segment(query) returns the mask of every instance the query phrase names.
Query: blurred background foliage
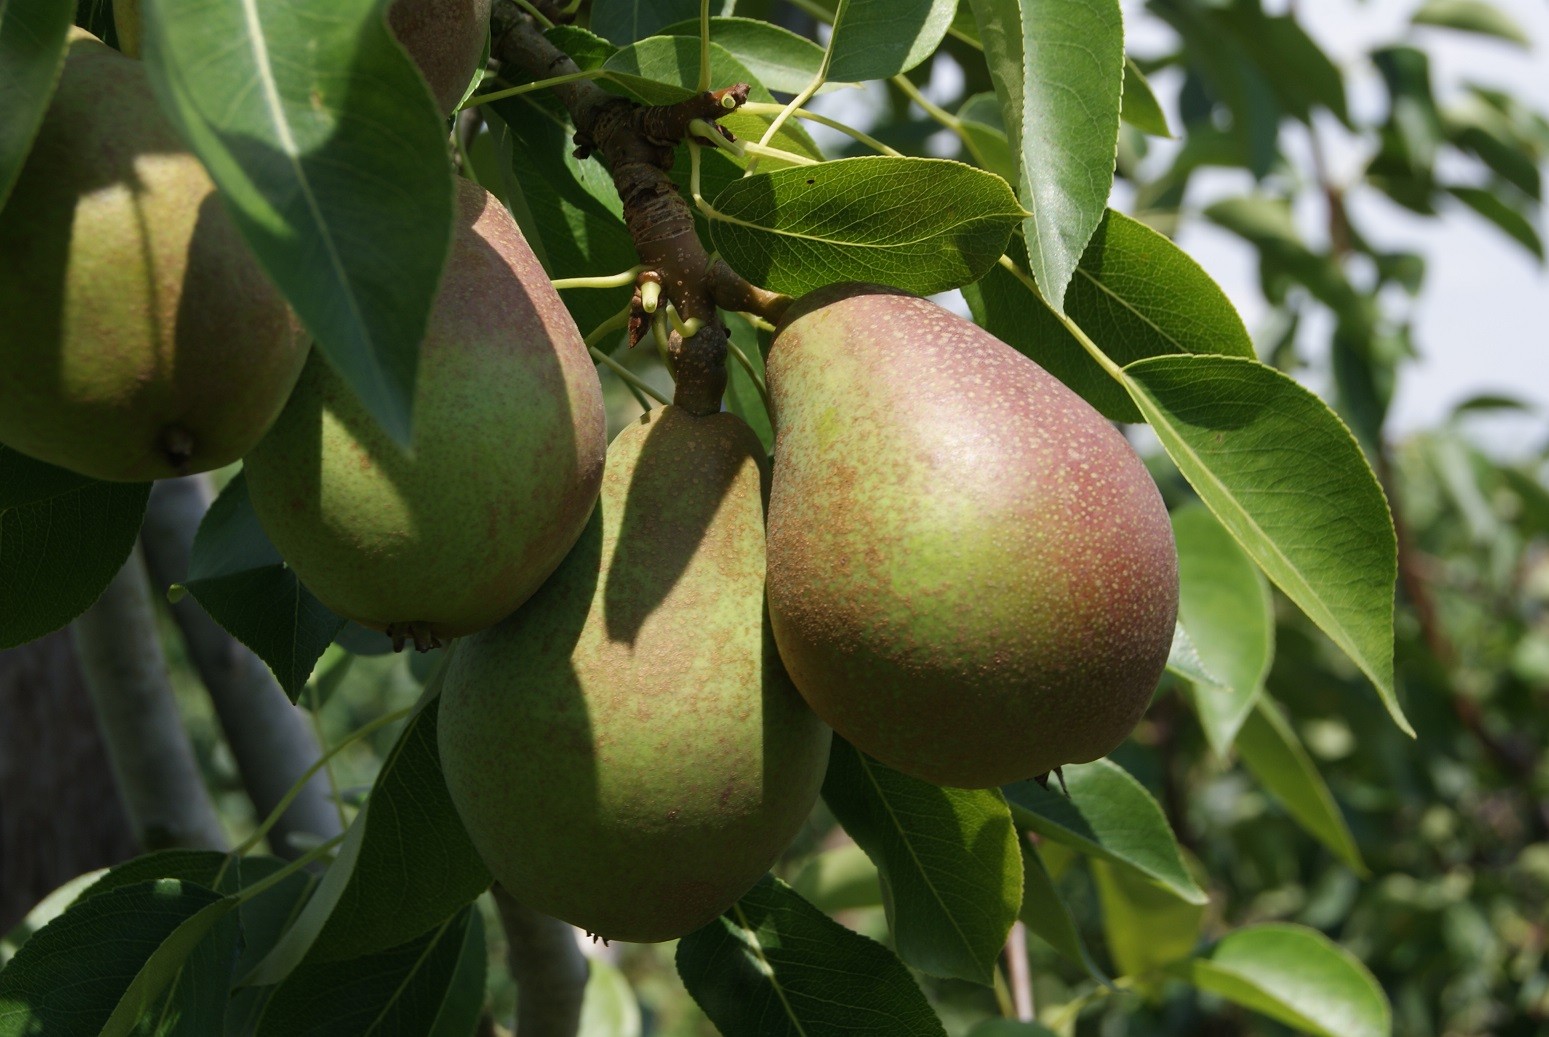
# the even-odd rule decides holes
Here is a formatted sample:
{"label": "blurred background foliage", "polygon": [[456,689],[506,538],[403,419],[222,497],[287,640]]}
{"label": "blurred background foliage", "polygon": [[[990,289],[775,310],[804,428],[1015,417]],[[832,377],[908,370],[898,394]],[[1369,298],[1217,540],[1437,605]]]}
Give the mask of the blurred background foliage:
{"label": "blurred background foliage", "polygon": [[[1384,430],[1394,389],[1422,350],[1467,349],[1467,343],[1430,342],[1414,323],[1416,301],[1428,291],[1423,256],[1388,244],[1351,214],[1350,193],[1374,191],[1421,217],[1458,201],[1541,263],[1542,178],[1549,122],[1513,93],[1475,84],[1437,97],[1424,39],[1410,33],[1367,52],[1361,69],[1337,66],[1298,21],[1296,8],[1250,0],[1156,0],[1126,15],[1167,27],[1170,48],[1141,57],[1141,70],[1182,80],[1167,117],[1177,143],[1160,147],[1126,124],[1117,164],[1128,211],[1168,234],[1204,219],[1238,236],[1254,250],[1270,317],[1255,330],[1260,357],[1323,390],[1358,436],[1388,490],[1400,530],[1401,566],[1397,656],[1403,703],[1420,736],[1413,742],[1397,730],[1355,668],[1284,599],[1275,600],[1274,658],[1264,689],[1280,705],[1350,828],[1365,875],[1316,840],[1235,754],[1211,749],[1183,686],[1169,676],[1137,734],[1112,757],[1157,796],[1210,896],[1202,938],[1257,922],[1295,921],[1323,931],[1365,961],[1389,994],[1397,1035],[1525,1037],[1549,1031],[1549,762],[1549,421],[1512,398],[1476,397],[1435,428],[1393,439]],[[1063,1013],[1066,1031],[1085,1037],[1287,1034],[1291,1030],[1175,981],[1110,993],[1036,937],[1028,938],[1033,998],[1046,1022]],[[908,74],[918,91],[946,81],[929,99],[959,120],[951,135],[897,84],[873,92],[862,129],[907,152],[933,151],[983,165],[987,123],[962,131],[992,107],[975,100],[993,89],[970,41],[954,34],[933,61]],[[588,1037],[685,1036],[715,1033],[681,987],[669,947],[586,946],[594,964],[583,1031]],[[413,704],[433,658],[385,654],[386,641],[356,630],[322,659],[302,700],[327,746],[387,712]],[[888,940],[875,871],[821,807],[777,871],[807,897],[861,933]],[[184,716],[229,833],[240,840],[256,820],[201,685],[168,618],[164,640]],[[1100,970],[1121,977],[1129,955],[1159,939],[1155,918],[1115,911],[1089,865],[1069,860],[1056,881]],[[1423,0],[1413,22],[1523,46],[1527,37],[1504,10],[1477,0]],[[954,1037],[1003,1014],[1005,992],[919,976]],[[349,817],[394,741],[391,727],[341,752],[328,772]],[[502,930],[486,897],[491,1020],[509,1020],[516,994],[503,966]],[[822,4],[752,0],[735,8],[821,39]],[[1332,179],[1319,137],[1333,131],[1365,151],[1364,171],[1353,182]],[[1357,119],[1346,99],[1348,79],[1375,70],[1387,95],[1376,120]],[[1199,199],[1193,186],[1203,169],[1247,170],[1251,193]],[[1505,448],[1478,435],[1481,419],[1516,411],[1527,434]],[[652,351],[616,347],[618,359],[664,391],[671,384]],[[640,411],[622,383],[608,378],[611,432]],[[500,193],[488,133],[471,144],[472,171]],[[1152,466],[1172,507],[1193,498],[1159,453]],[[752,330],[736,328],[746,352],[757,357]],[[1522,379],[1549,379],[1543,362]],[[829,153],[864,150],[843,139]]]}

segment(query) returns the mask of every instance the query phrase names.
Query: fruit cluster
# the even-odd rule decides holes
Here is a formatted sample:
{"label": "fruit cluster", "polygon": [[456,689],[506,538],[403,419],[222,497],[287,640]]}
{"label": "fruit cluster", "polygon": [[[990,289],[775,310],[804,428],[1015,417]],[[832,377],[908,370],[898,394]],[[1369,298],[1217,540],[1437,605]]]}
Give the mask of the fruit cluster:
{"label": "fruit cluster", "polygon": [[[143,480],[207,470],[244,458],[252,503],[271,539],[307,586],[335,612],[424,648],[464,636],[446,669],[439,718],[442,765],[455,806],[496,879],[529,905],[609,938],[650,941],[675,938],[715,918],[763,874],[806,819],[821,787],[832,729],[890,767],[937,784],[986,788],[1104,755],[1124,739],[1145,709],[1169,651],[1177,606],[1177,566],[1168,519],[1156,487],[1121,435],[1069,389],[988,333],[926,301],[876,285],[835,285],[795,302],[781,320],[767,364],[777,437],[772,472],[755,436],[729,413],[698,417],[671,406],[646,414],[607,445],[600,383],[579,333],[509,213],[480,187],[460,180],[454,242],[420,355],[412,450],[394,444],[305,337],[229,222],[204,171],[163,121],[139,65],[79,33],[44,129],[0,226],[0,443],[100,479]],[[417,56],[446,112],[458,102],[456,77],[477,59],[460,53]],[[392,23],[413,53],[413,16]]]}

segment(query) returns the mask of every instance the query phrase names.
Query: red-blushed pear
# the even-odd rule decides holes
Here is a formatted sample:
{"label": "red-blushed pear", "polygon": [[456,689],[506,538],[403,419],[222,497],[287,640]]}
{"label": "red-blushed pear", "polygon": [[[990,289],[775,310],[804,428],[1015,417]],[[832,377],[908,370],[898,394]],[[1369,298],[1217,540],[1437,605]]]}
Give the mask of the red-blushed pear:
{"label": "red-blushed pear", "polygon": [[313,356],[273,429],[245,459],[249,491],[261,524],[300,579],[325,605],[344,616],[422,647],[489,626],[519,606],[556,567],[577,538],[595,503],[607,444],[599,378],[577,328],[512,218],[498,200],[473,183],[459,179],[453,243],[420,352],[413,408],[412,446],[405,450],[390,439],[320,353]]}
{"label": "red-blushed pear", "polygon": [[0,214],[0,444],[101,480],[142,481],[213,469],[237,460],[261,437],[279,412],[305,361],[309,344],[297,331],[284,300],[256,262],[224,210],[204,169],[161,114],[143,66],[75,28],[56,93],[14,191]]}
{"label": "red-blushed pear", "polygon": [[396,0],[388,9],[388,23],[394,35],[417,65],[444,115],[450,114],[462,99],[478,66],[489,30],[492,0]]}
{"label": "red-blushed pear", "polygon": [[970,322],[924,300],[884,287],[850,284],[818,290],[795,303],[780,322],[767,364],[777,432],[769,521],[768,586],[773,630],[790,675],[818,715],[862,751],[905,773],[949,787],[994,787],[1107,754],[1129,734],[1147,707],[1169,654],[1178,601],[1177,559],[1168,516],[1155,484],[1125,439],[1088,404],[1031,361]]}
{"label": "red-blushed pear", "polygon": [[621,432],[611,446],[598,507],[574,551],[537,594],[508,620],[457,645],[445,676],[438,724],[441,761],[453,803],[494,878],[527,905],[609,939],[649,942],[673,939],[708,923],[750,889],[793,838],[814,804],[826,769],[830,732],[808,709],[782,670],[765,617],[764,471],[761,444],[742,421],[729,413],[698,417],[671,405],[652,412]]}

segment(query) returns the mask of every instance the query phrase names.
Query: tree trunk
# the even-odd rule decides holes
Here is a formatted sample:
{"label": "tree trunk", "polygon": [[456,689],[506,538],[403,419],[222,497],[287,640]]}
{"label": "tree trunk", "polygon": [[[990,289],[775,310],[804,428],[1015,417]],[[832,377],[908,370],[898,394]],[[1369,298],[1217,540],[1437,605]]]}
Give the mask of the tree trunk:
{"label": "tree trunk", "polygon": [[118,792],[68,630],[63,630],[0,654],[0,934],[11,930],[43,896],[77,875],[127,860],[139,850]]}
{"label": "tree trunk", "polygon": [[[209,695],[247,793],[260,820],[268,815],[321,752],[302,710],[292,705],[265,664],[215,622],[190,594],[170,607],[191,659]],[[186,580],[195,532],[213,496],[205,476],[159,481],[154,487],[141,536],[154,590],[161,595],[170,585]],[[342,832],[342,823],[323,774],[314,775],[268,835],[271,848],[278,857],[295,858],[311,844],[291,838],[302,833],[323,841]]]}

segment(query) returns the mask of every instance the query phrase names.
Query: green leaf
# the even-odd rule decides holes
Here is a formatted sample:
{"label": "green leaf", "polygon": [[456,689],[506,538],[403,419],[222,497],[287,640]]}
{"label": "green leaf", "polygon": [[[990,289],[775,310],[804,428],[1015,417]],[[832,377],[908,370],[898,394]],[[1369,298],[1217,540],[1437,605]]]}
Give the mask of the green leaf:
{"label": "green leaf", "polygon": [[1125,61],[1121,113],[1122,120],[1147,134],[1170,139],[1173,135],[1168,124],[1166,116],[1145,75],[1134,61],[1126,56]]}
{"label": "green leaf", "polygon": [[286,565],[260,525],[249,498],[243,473],[239,473],[221,492],[201,522],[193,544],[185,587],[226,631],[264,660],[293,702],[301,692],[316,663],[346,621],[319,602]]}
{"label": "green leaf", "polygon": [[923,296],[970,284],[992,267],[1005,248],[1021,211],[1004,180],[979,169],[947,160],[875,156],[846,159],[756,174],[731,184],[716,197],[711,227],[714,246],[741,275],[769,289],[798,296],[836,281],[863,281],[885,284]]}
{"label": "green leaf", "polygon": [[989,1019],[981,1022],[968,1032],[968,1037],[1057,1037],[1055,1032],[1035,1022],[1022,1022],[1006,1019]]}
{"label": "green leaf", "polygon": [[[424,1034],[428,1037],[462,1037],[472,1031],[482,1005],[484,947],[481,931],[474,942],[474,909],[469,906],[421,937],[391,949],[342,961],[312,965],[296,972],[274,991],[259,1022],[257,1037],[351,1037],[381,1034]],[[479,998],[470,1012],[465,989],[459,991],[458,1004],[447,1003],[464,960],[477,958]]]}
{"label": "green leaf", "polygon": [[0,7],[0,77],[0,110],[7,114],[0,122],[0,210],[6,201],[19,176],[45,114],[64,63],[67,40],[75,5],[67,0],[12,0]]}
{"label": "green leaf", "polygon": [[1288,924],[1268,924],[1245,928],[1227,935],[1200,957],[1175,965],[1171,971],[1198,987],[1308,1033],[1329,1037],[1390,1037],[1391,1012],[1382,988],[1359,960],[1315,930]]}
{"label": "green leaf", "polygon": [[[486,104],[497,143],[497,158],[511,174],[505,180],[513,214],[551,279],[592,276],[629,269],[639,261],[622,216],[622,206],[609,174],[599,161],[575,159],[568,122],[527,95]],[[601,290],[567,290],[560,295],[583,334],[591,331],[630,302],[632,287]]]}
{"label": "green leaf", "polygon": [[[609,81],[620,85],[637,99],[650,104],[669,104],[694,95],[699,81],[700,53],[698,39],[681,36],[653,37],[622,49],[604,62]],[[709,48],[712,83],[747,82],[750,86],[749,99],[768,103],[774,98],[756,76],[726,49],[713,42]],[[796,120],[789,120],[769,142],[771,146],[813,159],[822,159],[822,153]],[[740,139],[760,140],[774,118],[739,110],[720,116],[716,121]],[[675,167],[689,165],[686,154]],[[764,159],[768,162],[779,163],[778,159]],[[747,159],[735,160],[741,166]],[[706,193],[715,189],[707,186]]]}
{"label": "green leaf", "polygon": [[[758,437],[767,455],[773,453],[774,434],[768,409],[753,378],[735,357],[727,357],[728,380],[725,402],[728,410],[744,420]],[[759,345],[757,332],[744,320],[736,319],[728,322],[732,343],[740,349],[760,380],[765,378],[762,350]]]}
{"label": "green leaf", "polygon": [[1062,768],[1069,798],[1056,787],[1046,788],[1031,779],[1002,788],[1017,823],[1052,841],[1071,847],[1081,853],[1132,867],[1167,887],[1176,896],[1191,903],[1204,903],[1207,898],[1184,866],[1175,836],[1156,801],[1132,776],[1108,759]]}
{"label": "green leaf", "polygon": [[697,29],[698,0],[593,0],[589,24],[591,31],[621,46],[636,42],[663,31],[664,27],[685,19],[693,18]]}
{"label": "green leaf", "polygon": [[[797,94],[813,80],[821,66],[824,50],[814,42],[787,29],[758,19],[739,17],[713,17],[710,21],[712,43],[724,48],[770,90]],[[675,23],[660,30],[660,34],[699,37],[700,27],[697,17]]]}
{"label": "green leaf", "polygon": [[1024,890],[1019,915],[1029,931],[1042,939],[1072,962],[1081,966],[1094,981],[1107,985],[1109,981],[1093,960],[1065,902],[1058,892],[1053,879],[1039,849],[1029,841],[1023,841],[1022,852]]}
{"label": "green leaf", "polygon": [[[26,1037],[46,1033],[128,1034],[183,968],[207,935],[211,941],[199,951],[192,966],[198,976],[227,975],[238,951],[237,897],[224,897],[204,887],[172,878],[126,886],[78,902],[26,941],[0,974],[0,1037]],[[210,1018],[212,994],[218,995],[213,1012],[214,1028],[203,1032],[218,1032],[226,991],[222,984],[212,989],[186,991],[180,1002],[195,1021]]]}
{"label": "green leaf", "polygon": [[1241,728],[1237,741],[1238,753],[1243,763],[1272,797],[1281,803],[1298,824],[1362,877],[1368,874],[1356,843],[1326,783],[1288,722],[1274,702],[1262,697]]}
{"label": "green leaf", "polygon": [[[1120,366],[1145,357],[1169,354],[1200,353],[1253,357],[1252,341],[1229,298],[1200,266],[1167,238],[1136,220],[1110,210],[1091,239],[1065,297],[1066,312]],[[1138,422],[1142,417],[1122,385],[1106,373],[1027,286],[1003,267],[997,267],[976,285],[963,291],[977,322],[1048,370],[1113,421]]]}
{"label": "green leaf", "polygon": [[1261,692],[1274,652],[1274,618],[1270,589],[1262,573],[1208,510],[1196,504],[1173,511],[1171,516],[1178,555],[1180,585],[1179,622],[1187,632],[1204,666],[1217,680],[1194,686],[1194,699],[1208,739],[1214,751],[1224,757]]}
{"label": "green leaf", "polygon": [[1220,687],[1221,681],[1204,664],[1191,638],[1181,623],[1175,623],[1173,639],[1166,665],[1168,671],[1190,682]]}
{"label": "green leaf", "polygon": [[1063,310],[1066,289],[1089,240],[1103,218],[1112,183],[1124,76],[1123,28],[1118,0],[971,0],[1012,149],[1020,159],[1016,195],[1031,215],[1022,223],[1033,275],[1045,298],[1057,310]]}
{"label": "green leaf", "polygon": [[1454,186],[1447,190],[1479,215],[1496,226],[1541,261],[1545,258],[1543,243],[1538,231],[1529,218],[1502,198],[1499,192],[1476,187]]}
{"label": "green leaf", "polygon": [[831,915],[841,911],[882,906],[883,898],[878,870],[862,848],[851,842],[813,855],[791,882],[793,890],[820,910]]}
{"label": "green leaf", "polygon": [[944,1037],[943,1027],[904,965],[884,947],[843,927],[807,903],[779,880],[766,876],[721,918],[681,939],[676,950],[677,968],[687,990],[721,1032],[746,1037],[797,1037],[841,1032],[850,1037]]}
{"label": "green leaf", "polygon": [[1531,39],[1517,21],[1494,4],[1479,0],[1427,0],[1411,18],[1412,24],[1435,26],[1495,37],[1527,48],[1531,46]]}
{"label": "green leaf", "polygon": [[1006,134],[998,102],[994,94],[985,92],[972,95],[963,102],[957,113],[966,146],[976,164],[1010,183],[1016,181],[1016,161]]}
{"label": "green leaf", "polygon": [[395,947],[440,925],[487,888],[492,879],[472,845],[446,791],[437,749],[436,724],[439,686],[427,688],[426,700],[409,720],[383,764],[365,804],[352,823],[337,855],[310,901],[273,950],[243,981],[244,985],[279,983],[305,959],[308,973],[320,963],[338,961]]}
{"label": "green leaf", "polygon": [[1295,279],[1345,320],[1356,324],[1364,320],[1364,303],[1345,277],[1338,263],[1328,255],[1312,251],[1303,241],[1293,222],[1288,204],[1280,200],[1259,196],[1227,198],[1204,209],[1206,218],[1242,237],[1258,249],[1266,266],[1272,265]]}
{"label": "green leaf", "polygon": [[1189,956],[1194,951],[1203,923],[1206,905],[1180,900],[1172,891],[1130,868],[1092,859],[1090,866],[1102,910],[1105,939],[1115,967],[1122,976],[1141,976],[1170,963]]}
{"label": "green leaf", "polygon": [[628,980],[618,968],[601,958],[588,959],[589,974],[585,990],[577,1037],[642,1037],[643,1021],[638,1000]]}
{"label": "green leaf", "polygon": [[860,82],[883,79],[911,70],[934,54],[951,24],[956,8],[956,0],[841,0],[834,19],[827,79],[836,82]]}
{"label": "green leaf", "polygon": [[846,831],[878,866],[884,904],[898,954],[906,963],[934,975],[991,985],[997,960],[1021,904],[1022,882],[1018,837],[1004,800],[997,790],[948,789],[890,770],[836,737],[832,747],[822,797]]}
{"label": "green leaf", "polygon": [[1297,18],[1289,15],[1268,15],[1256,4],[1234,4],[1205,8],[1206,17],[1215,22],[1222,31],[1226,45],[1256,70],[1284,110],[1304,122],[1310,121],[1313,105],[1323,106],[1348,126],[1349,122],[1342,72],[1310,36]]}
{"label": "green leaf", "polygon": [[134,547],[150,491],[150,483],[131,484],[101,482],[27,457],[0,445],[0,649],[16,646],[58,629],[89,607],[121,568]]}
{"label": "green leaf", "polygon": [[248,244],[328,358],[382,426],[403,446],[410,442],[414,380],[418,356],[450,242],[454,209],[444,123],[410,58],[389,33],[380,0],[334,0],[327,4],[254,4],[251,0],[143,0],[145,62],[163,108],[204,163]]}
{"label": "green leaf", "polygon": [[1132,395],[1170,456],[1207,506],[1271,579],[1368,675],[1399,728],[1414,735],[1396,697],[1393,680],[1393,597],[1396,578],[1396,544],[1392,521],[1381,489],[1350,432],[1321,400],[1281,372],[1245,359],[1202,355],[1145,359],[1125,367]]}

